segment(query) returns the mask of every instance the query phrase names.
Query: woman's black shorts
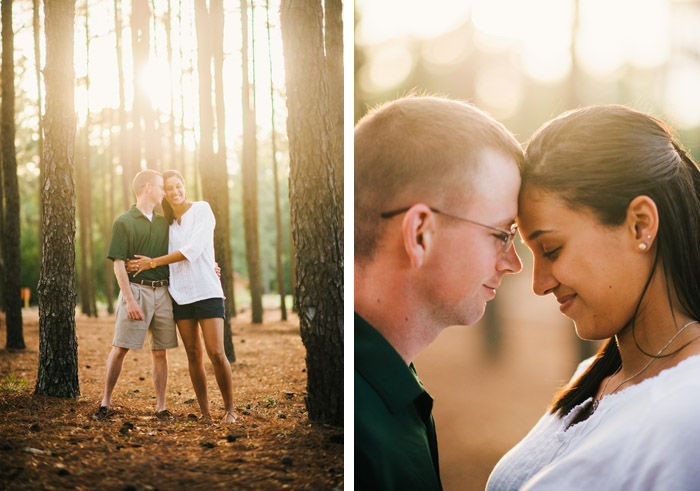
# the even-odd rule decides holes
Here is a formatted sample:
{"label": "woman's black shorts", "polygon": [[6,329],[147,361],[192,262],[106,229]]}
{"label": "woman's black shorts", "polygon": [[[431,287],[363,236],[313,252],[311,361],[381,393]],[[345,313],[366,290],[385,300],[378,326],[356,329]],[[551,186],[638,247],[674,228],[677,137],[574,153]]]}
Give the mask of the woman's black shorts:
{"label": "woman's black shorts", "polygon": [[182,305],[177,304],[173,299],[173,315],[175,320],[192,319],[225,318],[224,298],[211,298]]}

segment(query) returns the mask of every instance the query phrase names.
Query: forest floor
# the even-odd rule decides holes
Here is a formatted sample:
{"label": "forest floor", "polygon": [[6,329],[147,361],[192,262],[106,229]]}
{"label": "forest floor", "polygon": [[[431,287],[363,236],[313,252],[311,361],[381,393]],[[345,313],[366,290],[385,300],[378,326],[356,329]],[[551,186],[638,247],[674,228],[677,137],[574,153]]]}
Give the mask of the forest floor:
{"label": "forest floor", "polygon": [[[154,417],[155,397],[152,383],[150,349],[130,350],[112,398],[113,417],[103,422],[91,419],[102,398],[106,358],[111,348],[114,318],[105,316],[95,319],[77,315],[80,397],[72,400],[33,395],[38,365],[39,331],[36,308],[23,311],[25,351],[0,350],[0,489],[202,490],[227,489],[289,489],[330,490],[344,487],[343,429],[309,423],[304,402],[306,385],[305,352],[299,334],[298,319],[293,314],[290,321],[280,321],[280,311],[266,311],[264,325],[252,325],[243,313],[231,321],[236,360],[232,367],[238,422],[228,425],[217,423],[224,411],[209,359],[205,359],[213,423],[198,422],[199,410],[189,378],[186,355],[182,345],[168,352],[169,370],[166,405],[174,418],[163,421]],[[0,344],[5,347],[6,330],[0,327]]]}

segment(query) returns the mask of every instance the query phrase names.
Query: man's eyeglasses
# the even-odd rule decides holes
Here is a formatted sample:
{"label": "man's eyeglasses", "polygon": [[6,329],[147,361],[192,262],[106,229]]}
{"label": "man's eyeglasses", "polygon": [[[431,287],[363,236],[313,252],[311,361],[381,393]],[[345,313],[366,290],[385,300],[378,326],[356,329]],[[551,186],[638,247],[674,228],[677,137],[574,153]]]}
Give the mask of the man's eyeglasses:
{"label": "man's eyeglasses", "polygon": [[[517,230],[517,224],[513,223],[510,228],[510,230],[507,230],[480,223],[472,220],[460,217],[446,213],[434,208],[430,207],[430,210],[434,213],[469,223],[478,226],[497,232],[498,232],[497,237],[501,241],[503,254],[507,253],[513,243]],[[398,209],[380,213],[381,218],[390,218],[408,211],[411,207],[406,207]]]}

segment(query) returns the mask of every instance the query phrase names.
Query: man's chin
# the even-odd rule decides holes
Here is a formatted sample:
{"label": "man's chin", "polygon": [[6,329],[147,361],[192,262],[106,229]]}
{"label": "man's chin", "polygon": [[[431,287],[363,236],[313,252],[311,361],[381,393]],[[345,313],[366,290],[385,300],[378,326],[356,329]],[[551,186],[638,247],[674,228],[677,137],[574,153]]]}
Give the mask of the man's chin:
{"label": "man's chin", "polygon": [[461,313],[450,325],[457,326],[470,326],[475,324],[481,320],[484,315],[485,311],[485,302],[479,309],[475,309],[470,311]]}

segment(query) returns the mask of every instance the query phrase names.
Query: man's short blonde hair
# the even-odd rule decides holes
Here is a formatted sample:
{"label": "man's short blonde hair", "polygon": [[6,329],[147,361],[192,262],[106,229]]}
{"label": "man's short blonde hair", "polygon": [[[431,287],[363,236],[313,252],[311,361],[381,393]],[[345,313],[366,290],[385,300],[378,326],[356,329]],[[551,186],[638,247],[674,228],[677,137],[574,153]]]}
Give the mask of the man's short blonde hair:
{"label": "man's short blonde hair", "polygon": [[146,185],[146,184],[153,183],[157,177],[161,176],[160,172],[153,170],[147,169],[137,173],[132,182],[132,186],[137,198],[140,195]]}
{"label": "man's short blonde hair", "polygon": [[522,147],[511,132],[489,115],[472,105],[464,102],[431,96],[409,96],[377,106],[357,123],[354,132],[354,200],[354,251],[356,262],[368,261],[376,249],[382,234],[380,213],[416,203],[401,200],[424,200],[431,206],[448,208],[464,200],[470,193],[469,178],[474,175],[480,151],[489,148],[511,156],[521,169],[523,158]]}

